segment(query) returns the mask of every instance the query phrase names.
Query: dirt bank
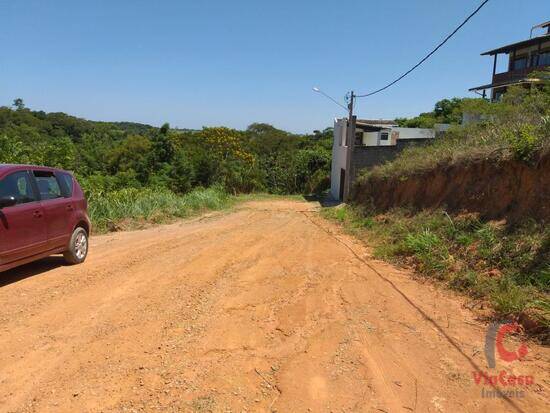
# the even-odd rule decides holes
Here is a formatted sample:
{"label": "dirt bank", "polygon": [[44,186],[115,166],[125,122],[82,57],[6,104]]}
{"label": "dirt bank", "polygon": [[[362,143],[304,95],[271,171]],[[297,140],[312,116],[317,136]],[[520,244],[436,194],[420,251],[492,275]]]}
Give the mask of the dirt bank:
{"label": "dirt bank", "polygon": [[[389,412],[546,412],[550,379],[549,350],[532,344],[523,362],[497,363],[497,371],[504,370],[509,374],[534,376],[535,383],[527,388],[524,398],[500,399],[481,397],[482,387],[474,382],[473,370],[488,370],[483,350],[486,328],[458,299],[429,285],[418,284],[409,274],[369,258],[367,250],[319,218],[312,203],[273,201],[248,203],[235,212],[215,214],[202,219],[144,230],[93,237],[89,259],[83,266],[66,267],[55,257],[0,275],[0,412]],[[510,350],[519,344],[505,343]]]}
{"label": "dirt bank", "polygon": [[540,220],[548,220],[550,216],[550,154],[546,154],[537,161],[529,164],[515,160],[501,160],[489,158],[474,160],[440,167],[405,177],[372,177],[355,186],[353,197],[354,202],[365,205],[372,205],[378,210],[382,211],[394,207],[413,207],[418,209],[443,207],[450,212],[468,211],[480,213],[482,217],[489,219],[507,218],[512,220],[530,217]]}

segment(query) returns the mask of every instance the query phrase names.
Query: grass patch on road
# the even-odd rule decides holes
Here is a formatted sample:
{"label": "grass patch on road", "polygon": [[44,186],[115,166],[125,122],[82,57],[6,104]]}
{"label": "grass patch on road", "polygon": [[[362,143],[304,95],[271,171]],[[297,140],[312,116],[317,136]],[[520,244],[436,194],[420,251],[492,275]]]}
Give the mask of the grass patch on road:
{"label": "grass patch on road", "polygon": [[527,317],[537,322],[539,327],[547,333],[550,326],[550,227],[531,221],[512,226],[502,222],[483,222],[476,214],[448,215],[444,210],[413,212],[402,209],[395,209],[382,214],[370,214],[350,206],[335,208],[324,208],[321,214],[328,218],[340,222],[348,232],[366,241],[372,246],[375,257],[397,264],[411,266],[421,275],[444,283],[450,288],[466,294],[474,299],[489,302],[498,317],[511,318]]}

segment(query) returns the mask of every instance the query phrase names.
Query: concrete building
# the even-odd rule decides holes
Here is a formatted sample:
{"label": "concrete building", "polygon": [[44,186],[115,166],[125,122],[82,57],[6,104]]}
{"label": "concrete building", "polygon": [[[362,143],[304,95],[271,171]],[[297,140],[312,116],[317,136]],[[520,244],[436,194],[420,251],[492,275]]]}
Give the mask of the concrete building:
{"label": "concrete building", "polygon": [[436,125],[435,129],[407,128],[398,127],[394,121],[382,120],[353,120],[355,124],[351,126],[355,131],[353,138],[350,142],[348,118],[334,119],[334,133],[332,153],[331,184],[331,196],[335,199],[346,200],[356,177],[360,170],[378,165],[393,159],[406,147],[416,144],[421,144],[433,139],[447,129],[449,125]]}

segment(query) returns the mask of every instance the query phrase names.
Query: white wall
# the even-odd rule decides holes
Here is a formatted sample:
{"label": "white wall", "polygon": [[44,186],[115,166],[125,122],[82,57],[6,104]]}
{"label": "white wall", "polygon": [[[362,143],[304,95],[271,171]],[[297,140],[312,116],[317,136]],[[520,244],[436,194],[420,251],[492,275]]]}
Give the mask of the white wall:
{"label": "white wall", "polygon": [[399,133],[398,139],[418,139],[435,138],[435,129],[410,128],[406,128],[396,127],[391,130]]}
{"label": "white wall", "polygon": [[[362,141],[364,146],[391,146],[395,145],[397,139],[418,139],[435,138],[435,131],[431,129],[409,128],[391,127],[382,130],[378,132],[363,132],[363,136]],[[381,133],[388,133],[388,140],[381,140]]]}
{"label": "white wall", "polygon": [[331,188],[330,192],[332,197],[335,199],[339,199],[340,189],[340,177],[341,169],[346,169],[347,148],[345,145],[345,141],[347,130],[347,119],[335,119],[334,122],[333,145],[332,152],[331,179]]}
{"label": "white wall", "polygon": [[370,146],[377,146],[378,144],[379,132],[363,132],[363,140],[362,138],[363,145]]}

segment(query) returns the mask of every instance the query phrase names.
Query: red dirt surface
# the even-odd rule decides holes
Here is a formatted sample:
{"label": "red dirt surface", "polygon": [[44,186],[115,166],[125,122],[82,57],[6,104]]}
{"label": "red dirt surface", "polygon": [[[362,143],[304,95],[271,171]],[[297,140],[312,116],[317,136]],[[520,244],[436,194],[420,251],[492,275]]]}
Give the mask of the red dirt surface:
{"label": "red dirt surface", "polygon": [[[497,361],[497,371],[533,376],[535,383],[525,388],[525,398],[491,399],[481,397],[482,386],[474,384],[473,371],[488,370],[483,350],[486,325],[478,321],[458,297],[416,281],[411,274],[371,259],[364,247],[318,216],[315,204],[290,201],[249,202],[237,210],[151,229],[92,237],[89,259],[82,266],[66,267],[56,256],[0,275],[0,412],[447,412],[548,412],[549,350],[531,343],[525,360],[508,363]],[[509,342],[506,347],[513,349],[519,343]]]}

